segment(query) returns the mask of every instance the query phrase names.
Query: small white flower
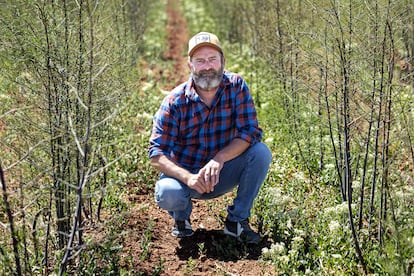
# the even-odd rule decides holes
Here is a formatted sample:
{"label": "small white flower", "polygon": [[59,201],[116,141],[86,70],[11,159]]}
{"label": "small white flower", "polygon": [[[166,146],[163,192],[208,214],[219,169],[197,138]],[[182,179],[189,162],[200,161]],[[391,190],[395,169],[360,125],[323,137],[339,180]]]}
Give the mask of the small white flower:
{"label": "small white flower", "polygon": [[293,227],[291,219],[289,218],[286,223],[286,227],[290,229],[291,228]]}
{"label": "small white flower", "polygon": [[303,172],[295,172],[293,175],[293,177],[297,180],[302,182],[305,181],[305,176]]}
{"label": "small white flower", "polygon": [[296,235],[300,237],[304,237],[306,233],[304,233],[306,232],[300,229],[295,229],[294,231]]}
{"label": "small white flower", "polygon": [[293,243],[298,243],[299,244],[304,242],[304,239],[303,238],[299,236],[296,236],[292,239]]}
{"label": "small white flower", "polygon": [[154,83],[152,82],[147,82],[143,84],[141,88],[141,91],[145,92],[152,88],[154,85]]}
{"label": "small white flower", "polygon": [[285,253],[286,249],[285,244],[282,242],[278,243],[276,243],[271,245],[271,249],[270,250],[272,254],[281,255],[283,255]]}
{"label": "small white flower", "polygon": [[400,191],[395,192],[395,197],[399,199],[404,200],[405,196],[405,195],[404,191],[398,190]]}
{"label": "small white flower", "polygon": [[[325,209],[326,214],[329,215],[340,215],[347,214],[348,210],[348,203],[346,202],[342,202],[342,203],[335,206],[329,207]],[[353,209],[355,208],[355,204],[352,204],[351,207]]]}
{"label": "small white flower", "polygon": [[407,241],[411,242],[412,245],[414,245],[414,236],[407,239],[409,240]]}
{"label": "small white flower", "polygon": [[361,186],[361,185],[360,181],[354,180],[352,183],[352,188],[356,190],[359,190]]}
{"label": "small white flower", "polygon": [[337,221],[332,221],[330,222],[328,227],[329,227],[330,232],[336,233],[337,232],[341,229],[341,226],[339,222]]}
{"label": "small white flower", "polygon": [[137,118],[150,119],[152,120],[153,117],[154,116],[148,113],[145,112],[141,114],[137,114]]}
{"label": "small white flower", "polygon": [[261,108],[264,109],[268,108],[270,105],[270,103],[268,102],[263,103],[261,104]]}
{"label": "small white flower", "polygon": [[332,254],[332,257],[335,259],[340,259],[343,257],[339,254]]}
{"label": "small white flower", "polygon": [[294,249],[289,250],[289,255],[293,257],[294,258],[299,255],[297,250],[293,248]]}
{"label": "small white flower", "polygon": [[281,262],[283,264],[288,264],[289,262],[289,256],[285,255],[282,256],[281,255],[278,259],[280,263]]}
{"label": "small white flower", "polygon": [[414,186],[410,185],[406,185],[408,186],[405,186],[406,193],[413,195],[414,193]]}

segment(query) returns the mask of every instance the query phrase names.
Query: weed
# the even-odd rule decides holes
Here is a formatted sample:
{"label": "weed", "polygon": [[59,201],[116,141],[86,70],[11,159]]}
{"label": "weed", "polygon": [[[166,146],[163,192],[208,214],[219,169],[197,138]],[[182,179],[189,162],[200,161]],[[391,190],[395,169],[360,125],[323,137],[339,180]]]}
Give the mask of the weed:
{"label": "weed", "polygon": [[198,244],[198,255],[201,256],[205,255],[207,251],[207,249],[205,247],[205,243],[203,242],[199,243]]}
{"label": "weed", "polygon": [[197,265],[197,262],[191,257],[187,260],[184,270],[184,275],[192,275],[194,270]]}
{"label": "weed", "polygon": [[147,228],[142,235],[141,243],[141,247],[142,251],[140,258],[142,261],[146,259],[148,257],[150,249],[150,244],[152,240],[152,233],[154,229],[154,224],[152,219],[149,219],[148,226]]}

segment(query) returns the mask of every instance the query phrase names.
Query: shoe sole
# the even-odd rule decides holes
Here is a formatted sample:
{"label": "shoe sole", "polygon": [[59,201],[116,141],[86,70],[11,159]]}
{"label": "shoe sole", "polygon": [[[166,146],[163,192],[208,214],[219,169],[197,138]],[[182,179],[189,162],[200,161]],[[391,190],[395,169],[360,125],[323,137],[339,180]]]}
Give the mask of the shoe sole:
{"label": "shoe sole", "polygon": [[186,235],[176,235],[172,233],[171,234],[173,237],[180,238],[190,237],[194,235],[194,232],[190,233],[192,234]]}
{"label": "shoe sole", "polygon": [[238,236],[232,232],[227,229],[227,227],[225,227],[224,230],[224,234],[230,236],[234,237],[239,239],[241,237],[239,236]]}
{"label": "shoe sole", "polygon": [[225,235],[230,236],[235,238],[239,241],[242,242],[246,242],[248,244],[256,244],[260,243],[261,239],[262,238],[260,238],[256,240],[250,241],[246,241],[241,238],[241,236],[238,236],[232,232],[227,229],[227,227],[225,227],[223,232],[224,232]]}

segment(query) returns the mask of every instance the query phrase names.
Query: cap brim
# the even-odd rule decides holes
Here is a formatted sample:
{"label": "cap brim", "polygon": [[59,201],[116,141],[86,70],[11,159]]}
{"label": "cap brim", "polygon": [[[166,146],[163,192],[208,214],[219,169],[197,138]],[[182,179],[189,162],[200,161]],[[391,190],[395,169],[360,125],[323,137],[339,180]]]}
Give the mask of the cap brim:
{"label": "cap brim", "polygon": [[201,43],[200,43],[193,47],[188,54],[189,57],[191,57],[197,49],[201,48],[199,47],[208,46],[214,48],[218,51],[223,54],[223,52],[221,48],[214,44],[209,42],[203,42]]}

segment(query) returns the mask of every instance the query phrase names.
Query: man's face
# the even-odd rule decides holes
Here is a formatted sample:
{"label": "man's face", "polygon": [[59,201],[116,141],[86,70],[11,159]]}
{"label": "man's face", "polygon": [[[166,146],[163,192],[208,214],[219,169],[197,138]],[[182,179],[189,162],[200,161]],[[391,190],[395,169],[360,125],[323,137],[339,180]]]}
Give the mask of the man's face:
{"label": "man's face", "polygon": [[224,59],[220,52],[213,48],[207,46],[203,46],[196,50],[191,59],[189,63],[190,69],[193,75],[194,83],[195,81],[196,86],[204,90],[209,90],[216,89],[220,84],[222,80],[224,68]]}

